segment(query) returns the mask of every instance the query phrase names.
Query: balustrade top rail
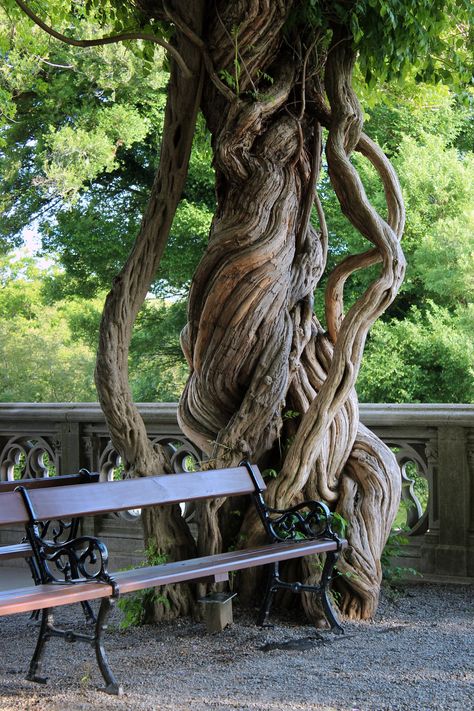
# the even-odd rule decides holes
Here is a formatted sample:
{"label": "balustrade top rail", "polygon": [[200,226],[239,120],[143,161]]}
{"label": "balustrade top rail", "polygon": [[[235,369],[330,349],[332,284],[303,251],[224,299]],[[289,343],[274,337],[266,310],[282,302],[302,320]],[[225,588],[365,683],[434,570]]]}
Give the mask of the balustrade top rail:
{"label": "balustrade top rail", "polygon": [[[474,426],[474,404],[405,404],[365,403],[360,405],[361,421],[368,426],[386,426],[390,425],[405,426],[438,426],[443,425]],[[27,420],[65,422],[103,422],[104,417],[99,404],[94,402],[82,403],[0,403],[0,427],[4,423]],[[136,403],[145,421],[157,421],[176,422],[177,403]]]}

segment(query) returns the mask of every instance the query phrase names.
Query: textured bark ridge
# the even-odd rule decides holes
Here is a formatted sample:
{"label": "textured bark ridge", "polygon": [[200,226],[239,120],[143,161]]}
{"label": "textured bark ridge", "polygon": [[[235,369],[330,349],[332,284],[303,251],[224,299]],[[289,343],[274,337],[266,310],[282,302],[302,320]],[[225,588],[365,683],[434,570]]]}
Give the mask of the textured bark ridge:
{"label": "textured bark ridge", "polygon": [[[341,608],[352,618],[369,617],[375,612],[381,578],[380,557],[396,512],[400,494],[400,477],[395,458],[385,445],[359,423],[355,384],[368,331],[394,298],[404,276],[404,259],[399,244],[404,222],[404,208],[396,175],[380,149],[362,131],[362,113],[352,87],[353,52],[347,31],[336,25],[329,31],[294,22],[302,3],[264,0],[207,3],[204,29],[194,15],[205,3],[147,3],[140,4],[175,24],[177,46],[194,77],[186,80],[173,68],[160,170],[136,246],[108,298],[102,324],[97,373],[97,385],[114,442],[133,474],[146,475],[165,466],[160,454],[152,450],[129,392],[126,363],[132,324],[156,270],[184,180],[195,113],[199,102],[213,138],[218,206],[205,253],[193,279],[189,299],[188,323],[182,335],[183,348],[191,373],[179,405],[179,421],[184,432],[208,455],[211,467],[233,465],[245,457],[278,471],[267,492],[271,503],[283,507],[305,498],[323,499],[349,522],[349,550],[340,565]],[[327,130],[325,146],[329,175],[344,214],[368,241],[368,252],[346,258],[333,272],[327,284],[325,315],[313,313],[313,295],[326,268],[328,233],[317,190],[323,150],[323,129]],[[199,550],[209,555],[228,543],[231,529],[224,501],[199,506]],[[349,156],[356,149],[374,165],[386,190],[387,214],[382,218],[371,205]],[[176,539],[164,545],[167,554],[192,544],[177,513],[146,517],[148,537],[157,540],[169,524]],[[344,284],[351,273],[379,262],[379,274],[346,314],[343,301]],[[245,512],[240,532],[248,544],[260,537],[260,528],[252,512]],[[303,601],[308,615],[317,620],[321,614],[310,598]],[[241,594],[252,595],[255,580],[249,576],[242,581]],[[305,579],[319,574],[303,561]],[[313,206],[319,218],[318,230],[309,221]],[[189,599],[173,600],[183,610],[189,610]],[[206,72],[201,97],[201,64]]]}

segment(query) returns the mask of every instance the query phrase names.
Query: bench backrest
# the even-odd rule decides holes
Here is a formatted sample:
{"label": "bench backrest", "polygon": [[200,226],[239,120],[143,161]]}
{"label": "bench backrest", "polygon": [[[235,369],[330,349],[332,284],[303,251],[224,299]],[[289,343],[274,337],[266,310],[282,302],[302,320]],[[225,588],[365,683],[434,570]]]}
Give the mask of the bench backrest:
{"label": "bench backrest", "polygon": [[98,483],[100,474],[96,473],[92,473],[82,469],[78,474],[70,475],[65,475],[50,477],[43,477],[35,479],[31,478],[27,478],[16,480],[0,481],[0,494],[6,492],[13,491],[20,486],[27,488],[29,490],[35,488],[47,488],[51,487],[71,485],[91,483]]}
{"label": "bench backrest", "polygon": [[[164,475],[109,482],[56,487],[45,489],[33,489],[28,492],[36,520],[46,520],[58,518],[74,518],[86,515],[92,515],[162,504],[169,504],[210,498],[235,496],[256,492],[255,482],[262,491],[266,488],[257,466],[252,465],[252,475],[246,465],[228,469],[214,470],[181,474]],[[0,495],[0,525],[29,522],[29,517],[20,492],[14,491]]]}

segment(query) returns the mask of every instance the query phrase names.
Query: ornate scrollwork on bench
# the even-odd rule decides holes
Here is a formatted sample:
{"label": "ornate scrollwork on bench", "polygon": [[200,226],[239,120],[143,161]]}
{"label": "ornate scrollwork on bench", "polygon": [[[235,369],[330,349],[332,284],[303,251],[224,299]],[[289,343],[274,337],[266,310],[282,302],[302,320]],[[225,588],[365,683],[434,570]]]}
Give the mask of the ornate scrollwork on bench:
{"label": "ornate scrollwork on bench", "polygon": [[337,547],[339,551],[341,541],[337,534],[333,531],[331,526],[333,515],[324,502],[312,500],[303,501],[285,510],[272,508],[267,505],[262,494],[262,489],[251,464],[244,459],[240,464],[246,468],[253,482],[255,489],[253,496],[258,513],[268,534],[272,541],[280,541],[314,539],[329,539],[337,543]]}
{"label": "ornate scrollwork on bench", "polygon": [[305,501],[286,510],[273,509],[265,505],[265,511],[266,527],[273,540],[283,541],[288,540],[327,538],[337,541],[339,540],[331,527],[332,514],[324,503],[316,501]]}
{"label": "ornate scrollwork on bench", "polygon": [[47,582],[64,583],[79,581],[110,582],[110,577],[107,569],[108,563],[108,552],[106,546],[100,539],[89,536],[81,536],[61,544],[54,544],[33,534],[35,538],[34,544],[37,548],[39,557],[43,565],[43,570],[47,578]]}
{"label": "ornate scrollwork on bench", "polygon": [[[42,583],[53,582],[59,584],[88,581],[95,582],[104,582],[112,585],[114,596],[118,591],[116,585],[108,571],[108,551],[106,545],[98,538],[91,536],[81,536],[72,538],[71,534],[76,530],[76,520],[69,523],[54,519],[44,522],[38,520],[27,489],[21,486],[17,489],[21,494],[30,518],[26,526],[26,537],[32,548],[39,578]],[[44,538],[55,521],[58,527],[52,529],[53,540]],[[70,536],[65,540],[59,540],[66,530]]]}
{"label": "ornate scrollwork on bench", "polygon": [[267,506],[261,494],[258,490],[253,496],[261,518],[268,534],[273,542],[302,541],[310,539],[323,542],[331,541],[336,548],[324,550],[325,560],[321,567],[321,576],[318,584],[308,584],[304,582],[288,582],[282,579],[278,562],[273,565],[267,580],[267,587],[263,604],[260,611],[257,624],[265,627],[271,607],[274,594],[279,590],[286,590],[294,593],[311,592],[319,594],[324,611],[333,631],[343,633],[342,628],[339,623],[328,594],[328,588],[339,552],[345,542],[332,530],[331,523],[333,517],[329,509],[323,502],[313,501],[305,501],[286,510],[273,509]]}
{"label": "ornate scrollwork on bench", "polygon": [[79,519],[63,520],[57,519],[54,519],[38,523],[41,539],[47,540],[57,545],[65,543],[77,537],[77,532],[79,523]]}

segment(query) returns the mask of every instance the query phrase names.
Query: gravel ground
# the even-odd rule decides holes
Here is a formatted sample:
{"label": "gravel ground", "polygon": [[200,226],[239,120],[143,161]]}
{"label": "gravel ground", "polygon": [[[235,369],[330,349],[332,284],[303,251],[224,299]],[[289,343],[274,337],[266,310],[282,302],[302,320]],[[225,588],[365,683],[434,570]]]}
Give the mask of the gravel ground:
{"label": "gravel ground", "polygon": [[[57,639],[50,640],[46,666],[50,678],[45,686],[24,681],[24,677],[35,640],[35,627],[26,614],[1,619],[0,652],[3,670],[0,674],[0,709],[20,711],[144,710],[200,711],[206,709],[264,711],[279,709],[297,710],[397,711],[474,710],[474,588],[470,586],[437,586],[418,583],[395,595],[384,592],[376,619],[365,623],[344,623],[345,634],[341,636],[281,617],[273,617],[273,628],[260,630],[246,612],[234,608],[235,624],[218,634],[207,635],[202,623],[189,620],[122,631],[118,629],[119,611],[112,620],[106,641],[110,662],[124,689],[123,697],[111,697],[97,690],[101,683],[91,648],[81,643],[66,645]],[[58,610],[57,619],[81,620],[80,606]]]}

